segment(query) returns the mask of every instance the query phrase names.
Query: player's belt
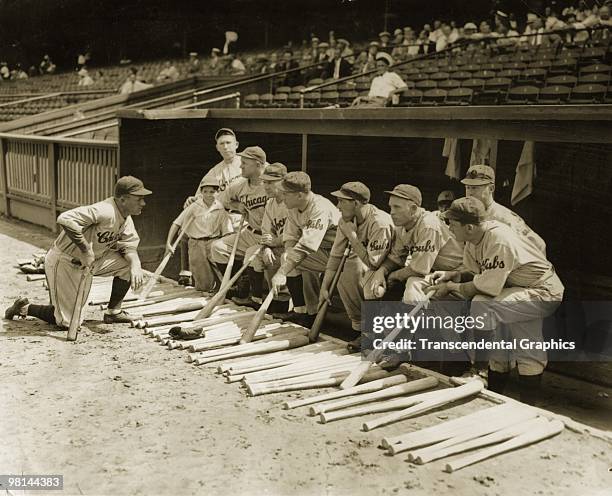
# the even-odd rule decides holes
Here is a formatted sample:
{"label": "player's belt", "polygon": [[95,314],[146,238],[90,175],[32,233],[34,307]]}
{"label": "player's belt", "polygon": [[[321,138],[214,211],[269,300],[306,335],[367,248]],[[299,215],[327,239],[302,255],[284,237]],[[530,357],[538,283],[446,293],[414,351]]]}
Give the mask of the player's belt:
{"label": "player's belt", "polygon": [[212,236],[208,237],[192,238],[189,239],[200,241],[205,241],[214,240],[219,238],[219,236]]}
{"label": "player's belt", "polygon": [[255,229],[249,225],[247,225],[247,229],[254,233],[254,234],[261,235],[262,235],[262,231],[257,229]]}

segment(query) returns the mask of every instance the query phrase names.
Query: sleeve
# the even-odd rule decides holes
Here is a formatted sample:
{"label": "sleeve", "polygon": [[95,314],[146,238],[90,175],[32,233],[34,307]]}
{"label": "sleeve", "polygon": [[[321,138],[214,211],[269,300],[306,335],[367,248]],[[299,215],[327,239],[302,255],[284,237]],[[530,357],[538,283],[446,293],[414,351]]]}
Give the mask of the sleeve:
{"label": "sleeve", "polygon": [[233,228],[229,214],[225,210],[221,209],[216,209],[211,211],[208,218],[208,222],[210,222],[210,230],[211,236],[215,237],[219,236],[221,237],[233,232]]}
{"label": "sleeve", "polygon": [[326,269],[327,270],[335,271],[339,266],[345,249],[348,243],[348,241],[340,229],[338,229],[332,246],[327,264]]}
{"label": "sleeve", "polygon": [[296,242],[300,239],[301,233],[301,229],[297,223],[295,218],[295,214],[293,214],[290,209],[289,211],[283,233],[283,242]]}
{"label": "sleeve", "polygon": [[128,252],[136,252],[140,240],[135,228],[133,221],[130,216],[126,221],[123,229],[121,233],[116,245],[116,251],[124,254]]}
{"label": "sleeve", "polygon": [[315,207],[312,211],[310,217],[306,223],[301,229],[302,233],[294,249],[304,252],[306,254],[314,253],[318,250],[330,224],[330,216],[324,209]]}
{"label": "sleeve", "polygon": [[516,265],[516,256],[512,248],[508,245],[498,243],[488,247],[486,251],[483,255],[483,260],[481,266],[481,272],[475,276],[473,282],[478,291],[487,295],[494,297],[498,295],[504,287],[507,279],[509,275]]}
{"label": "sleeve", "polygon": [[183,210],[180,213],[173,222],[173,224],[180,226],[184,225],[185,219],[190,213],[191,209],[189,207]]}
{"label": "sleeve", "polygon": [[70,240],[83,251],[87,246],[84,235],[84,230],[91,226],[96,225],[99,221],[100,211],[96,209],[95,204],[75,208],[67,211],[59,215],[56,222],[61,226]]}
{"label": "sleeve", "polygon": [[408,251],[404,243],[399,229],[395,229],[395,233],[394,237],[389,254],[388,258],[396,264],[402,267],[405,265],[406,259],[408,255]]}
{"label": "sleeve", "polygon": [[411,270],[422,275],[425,275],[430,273],[439,252],[445,243],[439,230],[431,228],[427,228],[420,232],[418,238],[420,244],[415,252],[409,265]]}
{"label": "sleeve", "polygon": [[461,267],[456,270],[458,270],[470,272],[474,274],[480,274],[480,268],[473,254],[469,243],[465,243],[464,247],[463,256]]}
{"label": "sleeve", "polygon": [[370,269],[374,270],[378,269],[389,252],[393,243],[394,235],[394,230],[392,225],[383,225],[376,223],[368,235],[369,242],[366,248]]}
{"label": "sleeve", "polygon": [[400,76],[396,73],[394,73],[394,76],[396,89],[399,89],[407,87],[407,85]]}
{"label": "sleeve", "polygon": [[235,192],[235,188],[233,185],[229,185],[226,189],[219,193],[216,199],[225,209],[230,210],[232,201],[237,201]]}
{"label": "sleeve", "polygon": [[262,234],[270,234],[274,236],[272,221],[271,216],[271,200],[269,200],[266,205],[264,211],[261,227]]}

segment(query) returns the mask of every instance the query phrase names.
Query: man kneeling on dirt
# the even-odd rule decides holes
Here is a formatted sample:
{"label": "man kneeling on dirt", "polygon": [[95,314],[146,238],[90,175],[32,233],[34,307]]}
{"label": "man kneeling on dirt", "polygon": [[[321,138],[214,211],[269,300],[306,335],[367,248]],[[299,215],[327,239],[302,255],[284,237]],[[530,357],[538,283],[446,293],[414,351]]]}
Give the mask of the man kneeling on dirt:
{"label": "man kneeling on dirt", "polygon": [[[137,289],[143,285],[144,277],[137,251],[139,240],[131,215],[140,215],[145,204],[144,197],[153,193],[145,188],[141,180],[131,176],[126,176],[119,179],[115,186],[114,196],[94,204],[75,208],[61,214],[57,220],[62,231],[45,257],[45,269],[51,304],[47,305],[31,304],[27,298],[21,296],[5,312],[5,318],[11,320],[16,316],[23,318],[30,315],[62,328],[68,328],[73,313],[84,268],[89,267],[93,276],[114,276],[108,308],[103,317],[104,323],[128,323],[139,318],[131,316],[121,308],[122,302],[130,287]],[[89,294],[92,280],[88,277],[85,295]]]}

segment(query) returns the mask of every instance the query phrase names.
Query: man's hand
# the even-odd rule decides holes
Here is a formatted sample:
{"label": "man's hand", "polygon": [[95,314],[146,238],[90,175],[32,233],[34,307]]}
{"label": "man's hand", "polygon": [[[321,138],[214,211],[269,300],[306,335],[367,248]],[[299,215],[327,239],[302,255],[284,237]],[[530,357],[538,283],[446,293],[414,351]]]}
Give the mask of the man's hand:
{"label": "man's hand", "polygon": [[436,284],[449,281],[460,282],[460,273],[456,271],[435,271],[431,276],[431,280],[432,284]]}
{"label": "man's hand", "polygon": [[183,208],[184,209],[188,208],[189,206],[197,200],[197,197],[195,196],[191,196],[187,198],[184,203]]}
{"label": "man's hand", "polygon": [[370,291],[378,297],[382,297],[386,291],[386,285],[385,274],[383,270],[380,268],[376,270],[370,281]]}
{"label": "man's hand", "polygon": [[236,202],[235,206],[235,210],[236,210],[242,215],[246,218],[248,217],[249,211],[246,206],[242,203],[240,202]]}
{"label": "man's hand", "polygon": [[287,279],[287,277],[283,274],[278,272],[272,277],[271,281],[272,287],[272,292],[273,290],[275,296],[278,296],[279,292],[282,287],[286,285]]}
{"label": "man's hand", "polygon": [[357,233],[357,228],[355,223],[351,221],[345,221],[341,219],[338,224],[338,228],[340,229],[347,239],[356,239]]}
{"label": "man's hand", "polygon": [[267,234],[263,234],[260,241],[262,245],[270,247],[273,246],[274,241],[274,237],[269,233],[265,233]]}
{"label": "man's hand", "polygon": [[132,267],[131,272],[131,287],[133,291],[137,290],[144,284],[145,280],[145,276],[143,271],[141,267]]}
{"label": "man's hand", "polygon": [[410,271],[410,269],[406,267],[399,269],[390,273],[388,277],[388,282],[394,284],[400,282],[404,282],[408,279]]}
{"label": "man's hand", "polygon": [[267,246],[265,246],[263,252],[262,257],[264,265],[269,266],[273,265],[276,260],[276,258],[271,248]]}
{"label": "man's hand", "polygon": [[319,294],[318,305],[319,309],[326,301],[329,304],[331,304],[330,296],[329,291],[327,288],[321,288]]}
{"label": "man's hand", "polygon": [[87,251],[79,253],[79,257],[78,257],[83,267],[91,267],[93,264],[95,260],[95,255],[93,251],[93,249],[90,244],[88,247]]}
{"label": "man's hand", "polygon": [[168,253],[173,254],[175,253],[175,249],[172,244],[173,243],[167,243],[165,248],[165,252],[164,256],[166,256]]}

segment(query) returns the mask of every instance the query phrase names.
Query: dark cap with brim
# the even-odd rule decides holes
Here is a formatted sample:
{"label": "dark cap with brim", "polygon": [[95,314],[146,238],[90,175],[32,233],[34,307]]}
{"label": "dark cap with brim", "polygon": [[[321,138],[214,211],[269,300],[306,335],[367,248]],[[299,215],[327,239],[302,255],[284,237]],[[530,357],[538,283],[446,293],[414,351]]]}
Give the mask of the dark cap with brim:
{"label": "dark cap with brim", "polygon": [[421,206],[422,202],[422,196],[420,191],[417,187],[407,184],[401,184],[396,186],[393,190],[384,192],[396,197],[409,200],[413,202],[419,206]]}
{"label": "dark cap with brim", "polygon": [[342,185],[340,189],[331,193],[333,197],[349,200],[355,200],[364,203],[368,203],[370,199],[370,191],[368,187],[364,184],[360,182],[349,182]]}
{"label": "dark cap with brim", "polygon": [[135,177],[131,176],[124,176],[119,179],[115,185],[114,191],[114,195],[118,197],[129,194],[139,196],[144,196],[152,194],[152,191],[145,188],[143,182],[139,179]]}
{"label": "dark cap with brim", "polygon": [[443,214],[446,219],[457,221],[463,224],[473,224],[477,225],[486,220],[486,211],[483,203],[475,197],[465,197],[453,201],[449,208]]}
{"label": "dark cap with brim", "polygon": [[489,166],[482,164],[477,164],[479,165],[474,165],[469,168],[466,174],[466,176],[461,182],[462,184],[476,186],[480,185],[493,184],[495,183],[495,171]]}
{"label": "dark cap with brim", "polygon": [[277,162],[267,165],[261,178],[262,180],[271,181],[279,181],[283,179],[287,174],[287,169],[285,165]]}
{"label": "dark cap with brim", "polygon": [[220,128],[215,134],[215,141],[217,141],[221,136],[226,135],[230,135],[234,137],[235,138],[236,136],[233,130],[229,128]]}
{"label": "dark cap with brim", "polygon": [[283,178],[281,185],[281,189],[285,192],[292,193],[300,192],[307,193],[311,191],[311,181],[309,175],[304,172],[298,171],[287,173],[287,175]]}

